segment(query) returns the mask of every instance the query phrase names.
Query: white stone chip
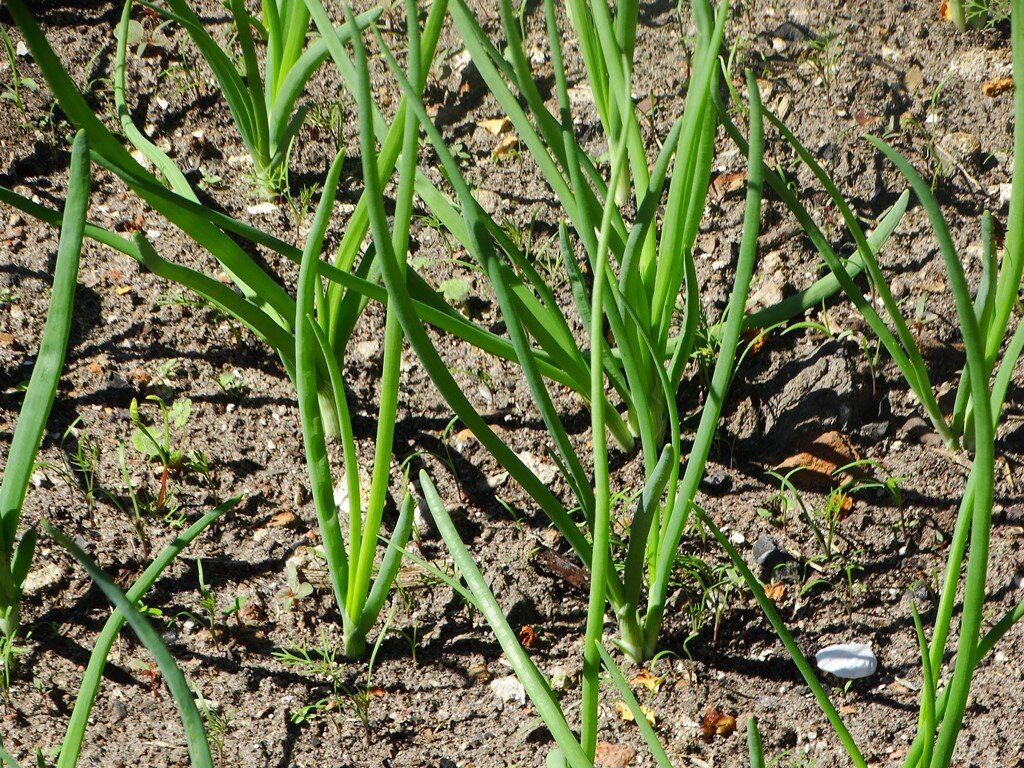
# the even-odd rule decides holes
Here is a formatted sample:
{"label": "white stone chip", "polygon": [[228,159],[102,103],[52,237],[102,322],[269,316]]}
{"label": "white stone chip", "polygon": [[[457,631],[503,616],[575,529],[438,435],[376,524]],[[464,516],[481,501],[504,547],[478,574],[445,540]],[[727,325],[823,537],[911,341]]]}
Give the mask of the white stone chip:
{"label": "white stone chip", "polygon": [[834,644],[818,651],[815,658],[819,668],[836,676],[843,679],[860,679],[874,674],[877,668],[877,659],[870,646],[862,643]]}

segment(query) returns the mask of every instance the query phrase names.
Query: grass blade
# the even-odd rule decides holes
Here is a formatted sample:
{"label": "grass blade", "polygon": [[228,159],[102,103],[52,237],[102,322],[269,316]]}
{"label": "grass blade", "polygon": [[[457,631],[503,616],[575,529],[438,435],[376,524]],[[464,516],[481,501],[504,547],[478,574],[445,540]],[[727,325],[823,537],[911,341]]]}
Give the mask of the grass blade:
{"label": "grass blade", "polygon": [[44,531],[72,554],[108,598],[123,615],[139,639],[153,655],[164,679],[177,705],[185,732],[192,768],[213,768],[213,761],[202,718],[196,706],[192,692],[183,674],[155,629],[102,569],[68,536],[44,520],[41,525]]}
{"label": "grass blade", "polygon": [[[96,639],[82,680],[57,761],[56,768],[74,768],[78,763],[90,715],[103,678],[103,674],[110,651],[126,619],[119,609],[115,609],[104,625]],[[209,512],[176,537],[145,570],[126,593],[126,598],[134,605],[142,599],[180,552],[214,522],[240,502],[242,496],[235,496]]]}

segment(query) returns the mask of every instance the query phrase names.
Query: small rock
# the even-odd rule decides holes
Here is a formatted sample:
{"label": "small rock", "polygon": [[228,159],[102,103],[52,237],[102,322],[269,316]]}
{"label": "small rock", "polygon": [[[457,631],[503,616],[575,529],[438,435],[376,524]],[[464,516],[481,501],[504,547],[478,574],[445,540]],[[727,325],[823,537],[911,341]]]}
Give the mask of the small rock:
{"label": "small rock", "polygon": [[595,752],[594,765],[598,768],[625,768],[633,763],[636,757],[636,750],[625,744],[616,744],[602,741],[597,743]]}
{"label": "small rock", "polygon": [[796,441],[817,436],[828,430],[845,431],[852,416],[872,406],[861,355],[852,345],[831,339],[808,349],[796,359],[785,359],[765,352],[748,359],[746,379],[742,387],[738,387],[730,410],[724,417],[726,431],[734,440],[739,453],[756,456],[758,460],[766,463],[772,461],[774,447],[792,445]]}
{"label": "small rock", "polygon": [[545,485],[549,485],[556,479],[558,470],[554,463],[545,457],[541,457],[528,451],[517,453],[518,458],[525,464],[527,468],[537,476],[538,480]]}
{"label": "small rock", "polygon": [[278,206],[272,202],[263,202],[248,207],[247,212],[252,215],[269,215],[278,211]]}
{"label": "small rock", "polygon": [[44,562],[35,566],[28,574],[23,585],[23,594],[28,597],[53,591],[60,585],[63,579],[63,572],[56,564]]}
{"label": "small rock", "polygon": [[919,579],[912,583],[906,591],[906,598],[917,606],[919,611],[925,610],[931,605],[933,598],[932,592],[926,581]]}
{"label": "small rock", "polygon": [[881,441],[888,433],[890,426],[889,421],[877,421],[862,425],[859,432],[862,437],[875,441]]}
{"label": "small rock", "polygon": [[519,706],[524,706],[526,702],[526,695],[525,690],[522,684],[514,675],[510,675],[492,680],[489,687],[492,692],[503,705],[511,704],[515,704]]}
{"label": "small rock", "polygon": [[759,576],[762,581],[776,580],[793,581],[798,580],[798,560],[783,547],[779,543],[773,536],[763,535],[756,540],[752,550],[754,561],[760,570]]}
{"label": "small rock", "polygon": [[368,340],[356,343],[352,347],[352,355],[357,359],[363,362],[367,362],[374,358],[379,356],[382,351],[382,347],[379,341]]}
{"label": "small rock", "polygon": [[119,723],[127,717],[127,709],[124,703],[117,699],[113,699],[110,709],[110,723],[115,724]]}
{"label": "small rock", "polygon": [[974,134],[964,131],[955,131],[943,136],[936,147],[938,157],[944,167],[943,172],[947,174],[951,173],[957,168],[971,165],[977,157],[981,149],[981,142]]}
{"label": "small rock", "polygon": [[812,38],[813,36],[810,30],[803,25],[792,21],[785,21],[776,27],[771,34],[773,38],[778,38],[784,41],[798,43]]}
{"label": "small rock", "polygon": [[712,494],[719,494],[724,493],[731,489],[732,485],[731,477],[727,473],[720,469],[709,469],[705,473],[700,482],[700,488],[706,492]]}

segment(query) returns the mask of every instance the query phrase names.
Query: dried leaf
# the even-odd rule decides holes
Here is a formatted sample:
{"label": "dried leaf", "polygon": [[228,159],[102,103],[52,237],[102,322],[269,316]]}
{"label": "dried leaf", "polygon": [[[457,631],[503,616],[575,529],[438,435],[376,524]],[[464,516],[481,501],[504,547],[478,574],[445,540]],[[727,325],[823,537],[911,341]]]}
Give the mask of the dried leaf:
{"label": "dried leaf", "polygon": [[847,436],[837,431],[829,431],[819,436],[804,450],[792,455],[781,462],[775,467],[775,471],[784,474],[796,469],[802,470],[792,474],[790,478],[794,485],[803,490],[829,490],[838,483],[846,482],[850,477],[836,477],[837,470],[859,460],[859,455]]}
{"label": "dried leaf", "polygon": [[501,118],[487,119],[477,122],[477,126],[483,129],[489,133],[496,136],[507,132],[512,129],[512,124],[509,118],[506,116]]}
{"label": "dried leaf", "polygon": [[[627,704],[622,700],[617,700],[615,705],[618,716],[623,720],[627,722],[634,722],[634,718],[632,712]],[[639,705],[641,710],[649,724],[653,727],[656,725],[657,721],[653,708]]]}
{"label": "dried leaf", "polygon": [[949,3],[945,0],[939,4],[938,14],[940,19],[947,22],[952,22],[952,14]]}
{"label": "dried leaf", "polygon": [[292,511],[282,511],[272,516],[266,525],[269,527],[283,527],[291,524],[298,518]]}
{"label": "dried leaf", "polygon": [[538,634],[534,628],[530,625],[523,625],[518,632],[518,638],[520,643],[523,647],[528,649],[534,647],[538,640]]}
{"label": "dried leaf", "polygon": [[765,344],[767,336],[761,328],[754,328],[752,327],[743,329],[740,340],[742,345],[746,346],[746,355],[755,355],[759,353]]}
{"label": "dried leaf", "polygon": [[746,175],[745,171],[726,171],[717,175],[711,182],[711,191],[715,198],[719,200],[732,193],[736,193],[744,188],[746,181]]}
{"label": "dried leaf", "polygon": [[772,582],[764,586],[765,595],[774,602],[779,603],[784,596],[785,592],[785,586],[780,583]]}
{"label": "dried leaf", "polygon": [[496,157],[502,157],[509,154],[518,149],[519,141],[518,136],[514,134],[510,134],[497,143],[492,153]]}
{"label": "dried leaf", "polygon": [[709,707],[705,712],[701,721],[701,729],[704,740],[709,742],[716,736],[727,736],[734,732],[736,728],[736,721],[734,716],[726,714],[713,707]]}
{"label": "dried leaf", "polygon": [[982,85],[982,91],[984,96],[989,97],[994,97],[1007,92],[1012,92],[1013,88],[1013,79],[1009,76],[991,78]]}
{"label": "dried leaf", "polygon": [[632,684],[642,686],[652,693],[657,694],[664,680],[664,676],[658,676],[646,669],[641,669],[639,673],[632,679]]}

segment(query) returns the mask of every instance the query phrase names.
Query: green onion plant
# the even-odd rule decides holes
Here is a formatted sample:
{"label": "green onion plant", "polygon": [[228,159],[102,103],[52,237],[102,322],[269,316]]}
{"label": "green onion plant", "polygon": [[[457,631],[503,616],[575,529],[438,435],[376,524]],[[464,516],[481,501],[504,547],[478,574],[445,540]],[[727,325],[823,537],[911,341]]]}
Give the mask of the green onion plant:
{"label": "green onion plant", "polygon": [[[309,80],[328,56],[326,40],[319,39],[307,45],[310,19],[305,3],[295,0],[262,0],[259,17],[248,12],[245,0],[226,0],[232,19],[232,36],[238,48],[242,65],[241,70],[219,41],[212,36],[203,22],[186,0],[165,0],[161,3],[138,0],[140,4],[179,24],[187,32],[213,73],[253,163],[254,175],[261,189],[269,195],[279,195],[287,189],[289,157],[293,142],[304,122],[308,106],[297,105]],[[121,27],[118,42],[121,66],[128,37],[126,33],[133,0],[127,0],[123,13],[125,24]],[[380,13],[376,10],[362,15],[361,26],[371,23]],[[330,34],[347,35],[343,30],[331,30]],[[118,109],[123,121],[124,115],[120,104]]]}
{"label": "green onion plant", "polygon": [[75,138],[72,150],[67,199],[60,220],[61,229],[49,308],[42,338],[7,457],[0,486],[0,632],[2,640],[3,679],[9,680],[15,640],[20,624],[20,603],[23,585],[31,567],[37,536],[33,527],[18,536],[23,504],[63,368],[72,319],[74,299],[90,194],[90,167],[88,141],[81,131]]}
{"label": "green onion plant", "polygon": [[[716,122],[712,100],[725,8],[715,16],[707,2],[695,2],[694,13],[700,35],[687,105],[666,139],[651,172],[632,149],[640,136],[630,88],[633,33],[619,29],[637,22],[627,3],[612,16],[603,2],[570,14],[581,30],[576,36],[602,42],[620,75],[607,75],[595,65],[592,86],[622,81],[611,97],[622,102],[608,124],[621,125],[621,140],[608,140],[613,162],[621,156],[623,164],[606,179],[576,141],[561,50],[561,36],[553,2],[544,5],[560,115],[549,114],[528,66],[517,19],[507,1],[500,5],[507,48],[498,52],[462,0],[452,0],[452,16],[480,72],[567,212],[594,276],[602,275],[600,297],[590,295],[565,225],[559,238],[579,318],[589,333],[589,349],[580,346],[554,293],[519,248],[480,206],[444,139],[419,102],[411,101],[461,209],[461,218],[452,222],[446,197],[420,195],[474,258],[494,289],[509,337],[553,443],[553,455],[585,518],[582,526],[477,415],[410,315],[403,323],[407,337],[450,406],[546,513],[589,568],[592,563],[597,500],[583,461],[574,449],[549,392],[541,361],[558,360],[564,375],[554,381],[571,386],[602,417],[601,423],[623,448],[631,448],[638,432],[647,477],[633,520],[621,575],[611,570],[608,596],[622,632],[618,644],[634,659],[649,658],[655,652],[675,556],[712,443],[733,366],[741,328],[787,321],[834,292],[839,285],[830,275],[798,295],[754,315],[744,315],[755,244],[745,233],[727,320],[711,329],[719,345],[719,360],[692,450],[680,478],[680,422],[675,395],[693,351],[701,312],[692,247],[703,212]],[[618,205],[626,178],[639,190],[634,220],[627,225]],[[903,197],[872,236],[875,248],[888,237],[906,205]],[[388,276],[388,259],[381,260],[391,301],[408,305],[407,288]],[[677,293],[685,292],[681,332],[675,333]],[[626,420],[613,405],[609,391],[627,403]],[[395,66],[391,67],[408,98],[414,95]],[[609,456],[602,454],[596,463],[605,474]],[[603,330],[606,321],[615,343],[606,343]],[[393,62],[385,42],[378,41],[385,55]],[[372,121],[367,117],[366,133],[372,137]],[[747,226],[756,231],[756,216]]]}
{"label": "green onion plant", "polygon": [[[791,200],[786,200],[848,294],[885,346],[941,435],[953,446],[963,444],[973,451],[971,467],[948,551],[943,584],[930,640],[915,609],[912,614],[921,651],[922,687],[917,736],[904,762],[909,767],[946,768],[951,762],[963,721],[975,671],[997,642],[1024,614],[1024,600],[983,633],[983,620],[990,610],[986,603],[988,558],[995,484],[995,434],[1002,417],[1009,382],[1024,345],[1022,325],[1009,335],[1010,320],[1018,308],[1024,253],[1022,234],[1024,207],[1024,116],[1024,0],[1013,0],[1011,18],[1015,89],[1014,160],[1010,211],[1001,262],[996,253],[990,214],[982,218],[983,268],[979,289],[972,297],[963,266],[931,187],[904,157],[878,138],[867,139],[900,169],[923,206],[937,238],[956,308],[966,359],[952,415],[948,418],[940,411],[919,352],[901,311],[889,292],[873,249],[865,247],[863,235],[849,207],[825,172],[778,119],[768,116],[824,185],[857,240],[873,287],[887,312],[892,332],[853,281],[853,274],[821,244],[825,240],[806,211]],[[697,513],[728,553],[799,668],[856,765],[867,764],[798,645],[735,547],[703,512]],[[951,652],[953,674],[940,689],[940,669]],[[949,642],[957,599],[962,600],[956,643]]]}
{"label": "green onion plant", "polygon": [[[365,488],[345,393],[344,358],[348,341],[369,298],[383,299],[387,292],[374,282],[374,248],[359,253],[368,225],[365,202],[356,207],[334,258],[320,259],[340,181],[342,156],[333,162],[313,225],[301,249],[199,203],[178,168],[132,124],[125,100],[125,41],[129,14],[122,14],[119,52],[115,64],[115,98],[124,134],[161,174],[164,183],[134,160],[117,138],[96,118],[24,6],[16,0],[9,6],[54,93],[71,120],[91,137],[96,162],[119,176],[139,197],[213,255],[235,284],[235,291],[212,275],[164,259],[142,233],[129,239],[87,223],[85,234],[128,255],[155,274],[193,290],[249,328],[274,349],[297,388],[315,504],[335,594],[341,611],[347,655],[359,655],[400,564],[393,548],[387,551],[375,581],[373,577],[378,540],[387,504],[396,413],[402,334],[394,319],[386,321],[383,381],[371,481]],[[418,134],[414,123],[400,115],[386,130],[392,138],[374,171],[387,180],[402,157],[399,177],[402,201],[394,229],[394,249],[406,256]],[[236,237],[300,264],[298,285],[293,296],[272,273],[260,267]],[[410,72],[421,84],[433,58],[444,17],[444,4],[440,4],[428,15]],[[430,305],[422,311],[446,327],[470,326],[462,332],[499,351],[502,340],[452,313],[436,309],[445,302],[436,293],[420,290]],[[347,523],[340,517],[327,455],[326,440],[340,437],[344,459],[344,488],[348,498]],[[54,221],[54,212],[8,190],[0,188],[0,199],[47,221]],[[336,51],[346,36],[372,20],[364,13],[344,29],[326,25],[325,46]],[[411,527],[411,505],[405,504],[393,537],[401,546]],[[323,8],[311,3],[313,18],[326,19]]]}
{"label": "green onion plant", "polygon": [[[143,644],[152,653],[178,709],[183,725],[192,768],[213,768],[213,761],[201,714],[196,705],[194,694],[181,670],[155,628],[140,612],[135,601],[128,597],[100,567],[66,534],[44,520],[42,526],[43,530],[69,552],[89,574],[120,614],[110,617],[116,621],[126,621]],[[99,663],[90,680],[95,684],[103,673]],[[115,630],[110,637],[111,644],[116,634]],[[107,645],[103,658],[110,652]],[[79,723],[79,727],[84,728],[84,723]],[[173,560],[173,554],[166,561]]]}
{"label": "green onion plant", "polygon": [[[629,708],[659,768],[671,768],[671,764],[657,736],[647,720],[626,680],[603,645],[603,618],[595,623],[588,620],[584,642],[585,652],[597,654],[600,663],[584,665],[581,692],[581,736],[577,736],[565,717],[566,706],[552,690],[548,681],[524,649],[455,527],[440,496],[426,472],[420,472],[420,486],[433,519],[453,559],[464,586],[425,561],[419,560],[421,564],[451,586],[482,614],[493,632],[510,664],[556,744],[548,756],[545,764],[549,768],[593,768],[596,748],[598,690],[602,666],[607,671],[617,691]],[[592,601],[604,605],[604,582],[596,578],[591,581]]]}

